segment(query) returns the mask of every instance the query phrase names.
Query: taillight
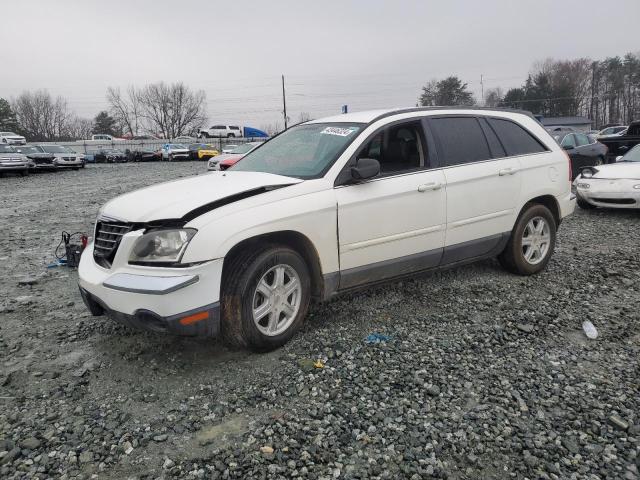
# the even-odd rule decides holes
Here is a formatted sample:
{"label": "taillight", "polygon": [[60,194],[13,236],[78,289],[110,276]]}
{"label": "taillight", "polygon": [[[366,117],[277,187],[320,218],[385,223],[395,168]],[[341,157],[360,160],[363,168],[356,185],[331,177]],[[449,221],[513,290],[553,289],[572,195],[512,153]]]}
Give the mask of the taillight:
{"label": "taillight", "polygon": [[567,152],[563,150],[563,154],[564,153],[566,157],[568,162],[569,182],[571,185],[573,180],[572,164],[571,159]]}

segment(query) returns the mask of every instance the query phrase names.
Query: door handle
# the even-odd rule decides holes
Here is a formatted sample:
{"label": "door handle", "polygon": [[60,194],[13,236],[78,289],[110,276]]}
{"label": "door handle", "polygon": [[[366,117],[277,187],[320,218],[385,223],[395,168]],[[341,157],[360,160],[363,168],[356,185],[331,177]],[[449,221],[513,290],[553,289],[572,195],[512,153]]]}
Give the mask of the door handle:
{"label": "door handle", "polygon": [[443,185],[439,182],[430,182],[432,183],[423,184],[418,186],[418,192],[424,192],[428,191],[439,190],[442,186]]}
{"label": "door handle", "polygon": [[507,168],[499,170],[498,175],[499,173],[499,176],[513,175],[514,174],[517,172],[517,169],[513,168],[509,167],[511,168]]}

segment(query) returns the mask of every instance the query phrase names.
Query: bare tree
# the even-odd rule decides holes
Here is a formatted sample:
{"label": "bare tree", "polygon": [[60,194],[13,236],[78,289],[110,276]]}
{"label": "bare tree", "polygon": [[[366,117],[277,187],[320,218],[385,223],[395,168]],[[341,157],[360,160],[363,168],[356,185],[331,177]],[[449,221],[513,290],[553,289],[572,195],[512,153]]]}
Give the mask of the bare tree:
{"label": "bare tree", "polygon": [[492,108],[498,107],[501,105],[505,95],[503,89],[500,87],[495,87],[497,88],[488,89],[485,94],[485,106]]}
{"label": "bare tree", "polygon": [[162,82],[150,84],[137,91],[137,96],[139,103],[141,116],[145,119],[152,131],[160,133],[166,138],[173,138],[183,135],[196,134],[206,120],[205,110],[206,106],[206,96],[203,90],[191,91],[187,86],[180,82],[168,85]]}
{"label": "bare tree", "polygon": [[302,123],[307,122],[312,120],[312,119],[311,115],[307,112],[301,112],[299,115],[298,122],[296,123]]}
{"label": "bare tree", "polygon": [[141,109],[139,95],[134,86],[128,86],[125,96],[121,93],[120,88],[109,87],[107,90],[107,100],[109,104],[111,113],[117,121],[120,128],[123,132],[133,136],[138,135],[142,127]]}
{"label": "bare tree", "polygon": [[276,122],[268,124],[262,124],[260,128],[261,130],[265,132],[271,137],[276,135],[282,131],[282,128],[280,122],[276,121]]}
{"label": "bare tree", "polygon": [[69,111],[66,99],[60,96],[54,99],[45,89],[33,92],[25,91],[14,100],[12,106],[16,116],[21,132],[31,139],[45,141],[52,140],[56,140],[64,137],[69,123],[73,119],[73,115]]}
{"label": "bare tree", "polygon": [[65,135],[69,140],[90,139],[93,132],[94,123],[92,120],[75,116],[68,122]]}

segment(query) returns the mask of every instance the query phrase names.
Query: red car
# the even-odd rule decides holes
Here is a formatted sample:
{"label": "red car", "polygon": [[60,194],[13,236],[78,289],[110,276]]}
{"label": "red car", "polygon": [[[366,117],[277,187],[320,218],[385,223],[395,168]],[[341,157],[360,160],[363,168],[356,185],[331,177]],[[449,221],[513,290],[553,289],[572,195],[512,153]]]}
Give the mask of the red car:
{"label": "red car", "polygon": [[221,170],[225,170],[231,167],[246,155],[264,142],[249,142],[237,146],[228,153],[222,154],[211,158],[208,163],[208,171]]}

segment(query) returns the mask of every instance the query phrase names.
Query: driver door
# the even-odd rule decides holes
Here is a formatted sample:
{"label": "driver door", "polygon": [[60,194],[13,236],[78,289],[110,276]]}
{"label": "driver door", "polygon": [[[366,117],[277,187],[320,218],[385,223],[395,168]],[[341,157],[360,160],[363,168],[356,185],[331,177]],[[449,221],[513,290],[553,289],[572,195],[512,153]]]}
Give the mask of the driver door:
{"label": "driver door", "polygon": [[338,229],[340,268],[340,289],[348,288],[437,266],[440,262],[444,245],[446,221],[446,179],[441,169],[430,169],[428,149],[421,121],[415,120],[398,122],[380,130],[367,140],[357,154],[357,158],[376,158],[380,163],[382,172],[376,177],[362,182],[337,186],[335,190],[338,207]]}

